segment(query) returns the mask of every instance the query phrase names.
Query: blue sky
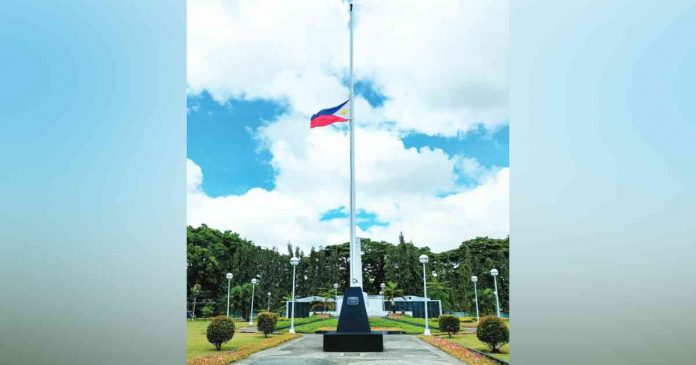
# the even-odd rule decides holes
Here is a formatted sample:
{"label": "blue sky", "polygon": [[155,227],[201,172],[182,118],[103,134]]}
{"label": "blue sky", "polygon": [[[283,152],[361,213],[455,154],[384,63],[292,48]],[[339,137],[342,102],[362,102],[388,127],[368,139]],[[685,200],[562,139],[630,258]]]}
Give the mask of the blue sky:
{"label": "blue sky", "polygon": [[[187,96],[188,123],[187,157],[201,167],[205,176],[202,186],[203,191],[212,198],[232,194],[242,194],[255,187],[273,190],[275,173],[271,164],[271,155],[255,136],[258,128],[276,119],[287,111],[287,106],[272,100],[250,100],[229,99],[222,103],[214,100],[207,91]],[[405,148],[420,148],[441,149],[450,156],[461,154],[477,160],[484,168],[509,167],[509,127],[506,125],[490,130],[480,125],[473,129],[454,137],[433,136],[421,133],[408,133],[401,138]],[[372,107],[380,107],[387,98],[378,91],[374,89],[369,81],[360,81],[355,84],[356,94],[364,97]],[[463,175],[459,182],[465,185],[474,183]],[[363,218],[376,222],[367,215]]]}
{"label": "blue sky", "polygon": [[[191,2],[187,17],[188,148],[187,175],[187,222],[192,225],[206,224],[214,228],[236,231],[261,245],[282,247],[289,241],[306,249],[312,246],[340,243],[348,241],[348,128],[345,124],[309,129],[309,117],[318,110],[340,104],[348,98],[348,18],[345,3],[302,0],[272,4],[276,10],[269,14],[267,1],[237,3],[215,2]],[[358,236],[395,242],[400,231],[416,244],[439,250],[455,248],[463,240],[479,236],[505,237],[509,232],[509,136],[507,84],[508,6],[506,2],[456,2],[438,7],[425,5],[403,7],[395,0],[364,3],[355,7],[355,59],[356,173]],[[384,18],[403,26],[385,26]]]}
{"label": "blue sky", "polygon": [[[199,94],[189,95],[187,99],[188,115],[187,157],[200,166],[205,177],[201,190],[211,197],[243,194],[252,188],[274,189],[276,174],[271,164],[271,155],[256,136],[258,128],[274,120],[287,111],[287,107],[271,100],[254,100],[250,101],[230,99],[222,103],[214,100],[208,91]],[[505,125],[490,131],[481,126],[455,137],[430,136],[422,133],[410,133],[401,138],[405,148],[418,148],[441,149],[450,157],[459,154],[476,159],[484,168],[509,167],[509,127]],[[356,93],[365,97],[371,106],[380,106],[387,97],[372,88],[368,82],[356,83]],[[359,228],[365,230],[375,225],[388,225],[377,214],[362,209],[357,214]],[[323,221],[349,217],[344,205],[323,212],[318,220]],[[463,186],[473,186],[476,182],[466,176],[459,176],[458,183]]]}
{"label": "blue sky", "polygon": [[213,100],[209,93],[205,92],[199,95],[192,95],[187,98],[188,115],[187,156],[198,164],[206,175],[202,187],[207,194],[214,197],[232,194],[243,194],[254,186],[269,189],[274,188],[274,173],[270,163],[270,155],[267,150],[262,149],[254,138],[254,133],[259,126],[281,114],[285,108],[277,103],[263,100],[243,101],[231,99],[222,104]]}

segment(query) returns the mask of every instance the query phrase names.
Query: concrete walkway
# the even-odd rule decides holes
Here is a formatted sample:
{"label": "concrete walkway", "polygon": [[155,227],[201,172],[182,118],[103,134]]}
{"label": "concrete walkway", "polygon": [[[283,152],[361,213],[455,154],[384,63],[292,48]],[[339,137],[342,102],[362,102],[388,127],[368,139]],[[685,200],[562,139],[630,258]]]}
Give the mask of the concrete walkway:
{"label": "concrete walkway", "polygon": [[355,365],[419,364],[464,364],[444,352],[422,341],[413,335],[384,335],[384,352],[379,353],[334,353],[322,351],[323,335],[306,334],[301,338],[274,348],[260,352],[236,364],[241,365],[291,365],[295,364],[318,365],[348,364]]}

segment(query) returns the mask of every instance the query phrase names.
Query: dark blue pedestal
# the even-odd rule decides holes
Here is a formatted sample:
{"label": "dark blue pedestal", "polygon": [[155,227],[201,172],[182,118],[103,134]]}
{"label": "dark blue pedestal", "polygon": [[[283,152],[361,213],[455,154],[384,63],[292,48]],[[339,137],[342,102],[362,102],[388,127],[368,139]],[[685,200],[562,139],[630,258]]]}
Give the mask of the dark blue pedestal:
{"label": "dark blue pedestal", "polygon": [[371,332],[362,290],[360,287],[351,287],[345,292],[338,323],[337,331],[325,333],[323,339],[323,351],[328,352],[379,352],[383,351],[383,333],[379,332]]}
{"label": "dark blue pedestal", "polygon": [[379,332],[365,332],[367,333],[353,332],[344,333],[336,332],[328,332],[323,335],[323,352],[383,352],[383,333]]}

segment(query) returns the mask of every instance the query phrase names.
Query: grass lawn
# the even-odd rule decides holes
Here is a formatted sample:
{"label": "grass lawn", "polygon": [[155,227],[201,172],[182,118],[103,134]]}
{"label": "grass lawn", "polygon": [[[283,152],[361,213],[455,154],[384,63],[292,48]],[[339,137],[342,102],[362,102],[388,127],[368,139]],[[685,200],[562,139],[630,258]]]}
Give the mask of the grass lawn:
{"label": "grass lawn", "polygon": [[232,340],[222,345],[221,351],[217,351],[213,344],[209,343],[206,337],[206,333],[207,327],[210,322],[206,320],[197,320],[195,321],[187,321],[187,361],[231,351],[249,350],[256,345],[264,346],[273,339],[279,337],[279,335],[270,335],[266,339],[262,333],[240,333],[238,329],[248,326],[248,322],[234,322],[237,330],[233,336]]}
{"label": "grass lawn", "polygon": [[[408,334],[422,334],[424,330],[424,319],[420,318],[394,319],[371,317],[369,321],[371,328],[375,329],[380,328],[400,328]],[[338,324],[338,318],[323,318],[311,317],[299,318],[295,318],[295,331],[298,333],[313,333],[318,330],[335,330]],[[278,332],[288,332],[290,324],[290,320],[280,320],[277,325]],[[439,333],[439,329],[437,320],[429,321],[432,334]]]}
{"label": "grass lawn", "polygon": [[475,334],[458,334],[449,339],[447,336],[442,336],[443,339],[459,344],[471,349],[482,352],[507,362],[510,362],[509,344],[507,344],[499,350],[502,353],[493,353],[489,352],[489,347],[485,344],[479,341]]}
{"label": "grass lawn", "polygon": [[[308,317],[302,318],[295,318],[294,325],[297,333],[312,333],[317,330],[321,327],[336,327],[337,325],[338,318],[323,318],[312,316]],[[276,328],[278,332],[288,332],[290,325],[290,320],[279,320],[277,323]]]}
{"label": "grass lawn", "polygon": [[[406,329],[407,333],[411,333],[415,334],[422,333],[425,327],[425,318],[419,318],[403,316],[397,319],[393,319],[383,318],[386,320],[391,321],[394,323],[398,323],[405,328],[410,328]],[[432,318],[428,320],[429,326],[432,333],[439,333],[439,324],[437,319],[432,319]]]}
{"label": "grass lawn", "polygon": [[[403,317],[398,319],[381,318],[371,318],[370,324],[373,325],[373,319],[375,320],[375,326],[384,327],[399,327],[404,330],[408,334],[422,334],[424,331],[424,324],[425,322],[423,318],[407,318]],[[439,333],[439,328],[437,322],[429,321],[430,330],[432,334]]]}

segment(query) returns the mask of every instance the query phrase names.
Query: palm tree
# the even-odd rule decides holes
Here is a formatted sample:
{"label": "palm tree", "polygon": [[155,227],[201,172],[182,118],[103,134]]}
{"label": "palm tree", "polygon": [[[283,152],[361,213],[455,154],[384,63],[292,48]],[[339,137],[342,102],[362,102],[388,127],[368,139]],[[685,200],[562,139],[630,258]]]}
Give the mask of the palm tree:
{"label": "palm tree", "polygon": [[326,312],[328,308],[332,307],[333,304],[328,302],[329,299],[333,296],[334,292],[332,288],[328,288],[326,289],[322,289],[321,293],[319,295],[324,298],[323,303],[323,308],[324,312]]}
{"label": "palm tree", "polygon": [[392,305],[392,313],[395,313],[395,305],[394,298],[397,297],[403,296],[403,290],[398,288],[397,289],[397,284],[392,281],[388,281],[384,289],[384,295],[387,300],[389,300]]}
{"label": "palm tree", "polygon": [[437,277],[433,277],[427,284],[429,297],[433,299],[438,299],[442,301],[443,308],[450,308],[450,301],[449,288],[445,287],[444,283],[440,281]]}
{"label": "palm tree", "polygon": [[195,319],[196,306],[197,302],[197,298],[201,296],[202,291],[201,286],[200,284],[196,283],[191,289],[190,293],[193,298],[193,303],[192,307],[191,320]]}
{"label": "palm tree", "polygon": [[230,292],[230,302],[231,308],[236,310],[238,310],[243,318],[245,314],[250,313],[250,304],[252,293],[252,285],[249,283],[244,283],[246,284],[239,285],[232,288]]}
{"label": "palm tree", "polygon": [[[275,310],[275,312],[282,312],[286,310],[287,309],[286,304],[287,303],[292,301],[292,297],[291,294],[287,294],[283,296]],[[286,317],[290,316],[290,312],[286,313]]]}
{"label": "palm tree", "polygon": [[478,299],[479,309],[482,315],[486,315],[490,314],[494,315],[496,313],[495,300],[495,295],[493,289],[489,288],[485,288],[479,292]]}

